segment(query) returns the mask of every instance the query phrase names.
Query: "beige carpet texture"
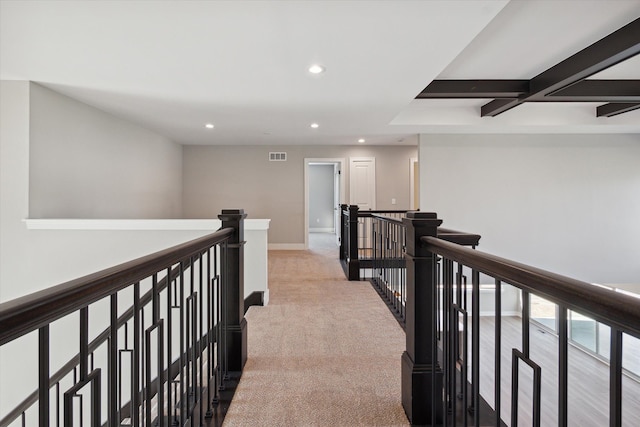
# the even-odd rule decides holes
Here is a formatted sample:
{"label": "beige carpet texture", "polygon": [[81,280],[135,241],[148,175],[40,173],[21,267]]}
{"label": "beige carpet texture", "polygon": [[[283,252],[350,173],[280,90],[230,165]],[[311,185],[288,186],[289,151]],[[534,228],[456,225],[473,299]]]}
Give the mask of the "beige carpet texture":
{"label": "beige carpet texture", "polygon": [[269,251],[269,277],[270,299],[268,306],[250,308],[246,316],[248,324],[248,359],[239,385],[224,422],[224,427],[241,426],[409,426],[401,404],[401,357],[405,344],[405,334],[369,282],[350,282],[346,280],[338,259],[338,250],[334,244],[326,244],[307,251]]}

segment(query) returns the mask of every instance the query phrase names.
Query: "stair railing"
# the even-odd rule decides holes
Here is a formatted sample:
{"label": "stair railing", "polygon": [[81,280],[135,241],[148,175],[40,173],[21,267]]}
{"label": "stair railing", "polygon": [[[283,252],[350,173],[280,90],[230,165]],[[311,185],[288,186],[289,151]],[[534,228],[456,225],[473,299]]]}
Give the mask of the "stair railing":
{"label": "stair railing", "polygon": [[[505,425],[505,419],[514,427],[524,418],[527,425],[607,425],[611,426],[636,425],[640,417],[640,406],[635,401],[640,385],[623,375],[623,355],[626,347],[640,337],[640,299],[628,295],[455,244],[442,238],[438,230],[442,221],[433,213],[408,213],[403,220],[406,231],[406,324],[407,346],[402,358],[402,402],[411,424],[453,426]],[[607,363],[591,358],[588,371],[569,364],[569,358],[588,357],[583,351],[571,344],[569,334],[571,326],[568,316],[570,310],[592,318],[610,328],[610,356]],[[558,316],[558,334],[536,334],[531,326],[530,295],[536,295],[556,304]],[[604,404],[586,418],[581,418],[588,408],[570,410],[570,398],[608,389],[608,399],[593,398],[589,405]],[[503,291],[512,285],[521,297],[520,311],[515,316],[503,314]],[[492,282],[495,290],[490,294],[489,323],[481,322],[481,279]],[[520,336],[507,340],[514,332],[506,328],[515,324]],[[546,387],[547,404],[557,401],[557,406],[547,405],[541,395]],[[597,380],[604,385],[595,389],[591,382]],[[570,369],[577,369],[578,375],[569,375]],[[626,355],[637,357],[633,350]],[[470,290],[466,279],[471,276]],[[595,419],[595,412],[604,419]]]}
{"label": "stair railing", "polygon": [[[48,425],[135,426],[203,425],[205,420],[225,416],[218,404],[228,388],[237,383],[246,359],[246,322],[244,318],[243,262],[244,258],[244,211],[224,209],[219,217],[222,221],[221,229],[207,236],[77,279],[7,302],[0,304],[0,346],[38,331],[38,389],[0,421],[2,427],[21,419],[22,425]],[[63,316],[77,316],[78,323],[71,327],[67,335],[79,337],[79,353],[50,376],[52,347],[51,330],[60,326],[69,327]],[[90,340],[90,332],[102,324],[107,328]]]}

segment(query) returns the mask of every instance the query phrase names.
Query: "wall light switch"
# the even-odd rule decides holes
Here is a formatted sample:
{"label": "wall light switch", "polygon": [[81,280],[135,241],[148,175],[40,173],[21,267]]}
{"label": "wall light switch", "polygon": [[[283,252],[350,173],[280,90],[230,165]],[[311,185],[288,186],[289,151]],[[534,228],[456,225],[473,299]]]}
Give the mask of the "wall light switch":
{"label": "wall light switch", "polygon": [[391,204],[394,205],[396,205],[396,198],[392,198],[391,200]]}

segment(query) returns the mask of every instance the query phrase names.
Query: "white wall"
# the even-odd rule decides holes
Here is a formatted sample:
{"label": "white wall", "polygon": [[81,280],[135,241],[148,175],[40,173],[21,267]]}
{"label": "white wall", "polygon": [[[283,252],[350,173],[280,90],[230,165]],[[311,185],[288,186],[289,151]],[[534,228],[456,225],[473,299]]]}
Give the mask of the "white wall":
{"label": "white wall", "polygon": [[[304,244],[304,158],[345,158],[347,163],[350,157],[376,157],[377,209],[410,209],[410,174],[409,159],[417,156],[417,146],[300,146],[184,146],[183,187],[184,218],[207,218],[224,208],[243,208],[253,218],[270,218],[269,242],[276,244]],[[286,151],[289,159],[285,162],[268,162],[269,151]],[[342,170],[342,178],[348,180],[348,170]],[[396,205],[391,204],[392,197],[398,201]],[[343,199],[348,201],[348,193]]]}
{"label": "white wall", "polygon": [[420,135],[420,210],[436,212],[444,222],[442,226],[482,234],[479,249],[589,282],[621,284],[640,284],[640,145],[640,134],[627,135]]}
{"label": "white wall", "polygon": [[318,230],[321,231],[329,231],[334,230],[334,165],[310,165],[308,170],[309,190],[309,225],[310,231]]}
{"label": "white wall", "polygon": [[[177,151],[177,172],[164,171],[177,180],[170,187],[181,188],[181,147],[160,144],[159,151],[172,156],[170,163],[163,161],[164,157],[141,156],[141,146],[151,147],[148,133],[84,105],[62,97],[36,85],[26,82],[0,81],[0,301],[7,301],[64,281],[134,258],[176,243],[176,234],[146,235],[144,239],[109,231],[95,231],[88,233],[61,231],[44,232],[27,229],[23,220],[29,217],[30,164],[30,138],[35,131],[38,146],[31,155],[37,157],[46,152],[57,162],[73,170],[77,185],[70,184],[70,196],[65,198],[66,203],[78,211],[66,211],[45,187],[50,183],[53,190],[63,184],[64,171],[54,169],[49,173],[32,175],[33,188],[40,196],[31,198],[43,215],[93,215],[97,217],[143,215],[158,217],[169,213],[168,209],[143,197],[141,202],[130,201],[127,186],[140,189],[134,184],[114,176],[110,179],[120,184],[100,186],[99,182],[105,179],[103,166],[115,162],[115,151],[94,145],[98,158],[80,148],[81,135],[107,145],[115,143],[123,157],[133,156],[146,165],[140,167],[147,172],[147,190],[152,191],[152,177],[176,162],[173,156]],[[37,370],[16,371],[15,366],[36,367],[36,338],[34,334],[29,335],[0,348],[0,414],[4,414],[28,393],[35,389]],[[96,172],[97,180],[78,172],[88,163]],[[179,204],[180,192],[170,195],[164,188],[165,194],[171,205]],[[106,199],[116,205],[101,212],[93,210]],[[46,113],[62,121],[57,124],[44,117],[43,102],[52,109]],[[41,147],[47,144],[45,122],[51,126],[50,147]],[[57,158],[56,147],[64,152],[67,159]],[[77,348],[77,339],[72,337],[69,349]],[[113,172],[128,174],[129,168],[119,171],[114,165]],[[73,130],[74,125],[84,129],[80,135]],[[36,112],[31,111],[30,101],[34,101]],[[89,182],[89,190],[82,188],[83,182]],[[139,134],[142,142],[139,146],[135,141]],[[120,138],[129,144],[112,141]],[[66,336],[63,330],[55,339]],[[125,198],[111,192],[128,194]],[[79,164],[75,168],[69,157]],[[53,366],[61,359],[56,357]]]}
{"label": "white wall", "polygon": [[31,84],[30,99],[30,179],[29,217],[37,218],[180,218],[182,213],[181,204],[182,178],[182,147],[166,138],[36,84]]}

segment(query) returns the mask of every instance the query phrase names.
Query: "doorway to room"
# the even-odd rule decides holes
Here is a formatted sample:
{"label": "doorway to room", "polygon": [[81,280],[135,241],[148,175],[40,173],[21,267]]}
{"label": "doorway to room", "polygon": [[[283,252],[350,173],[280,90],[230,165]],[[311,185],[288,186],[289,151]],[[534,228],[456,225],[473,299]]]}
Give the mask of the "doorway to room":
{"label": "doorway to room", "polygon": [[340,213],[339,205],[344,202],[344,180],[342,179],[344,167],[344,158],[315,158],[305,160],[304,178],[305,182],[305,249],[330,249],[339,245],[340,231]]}

